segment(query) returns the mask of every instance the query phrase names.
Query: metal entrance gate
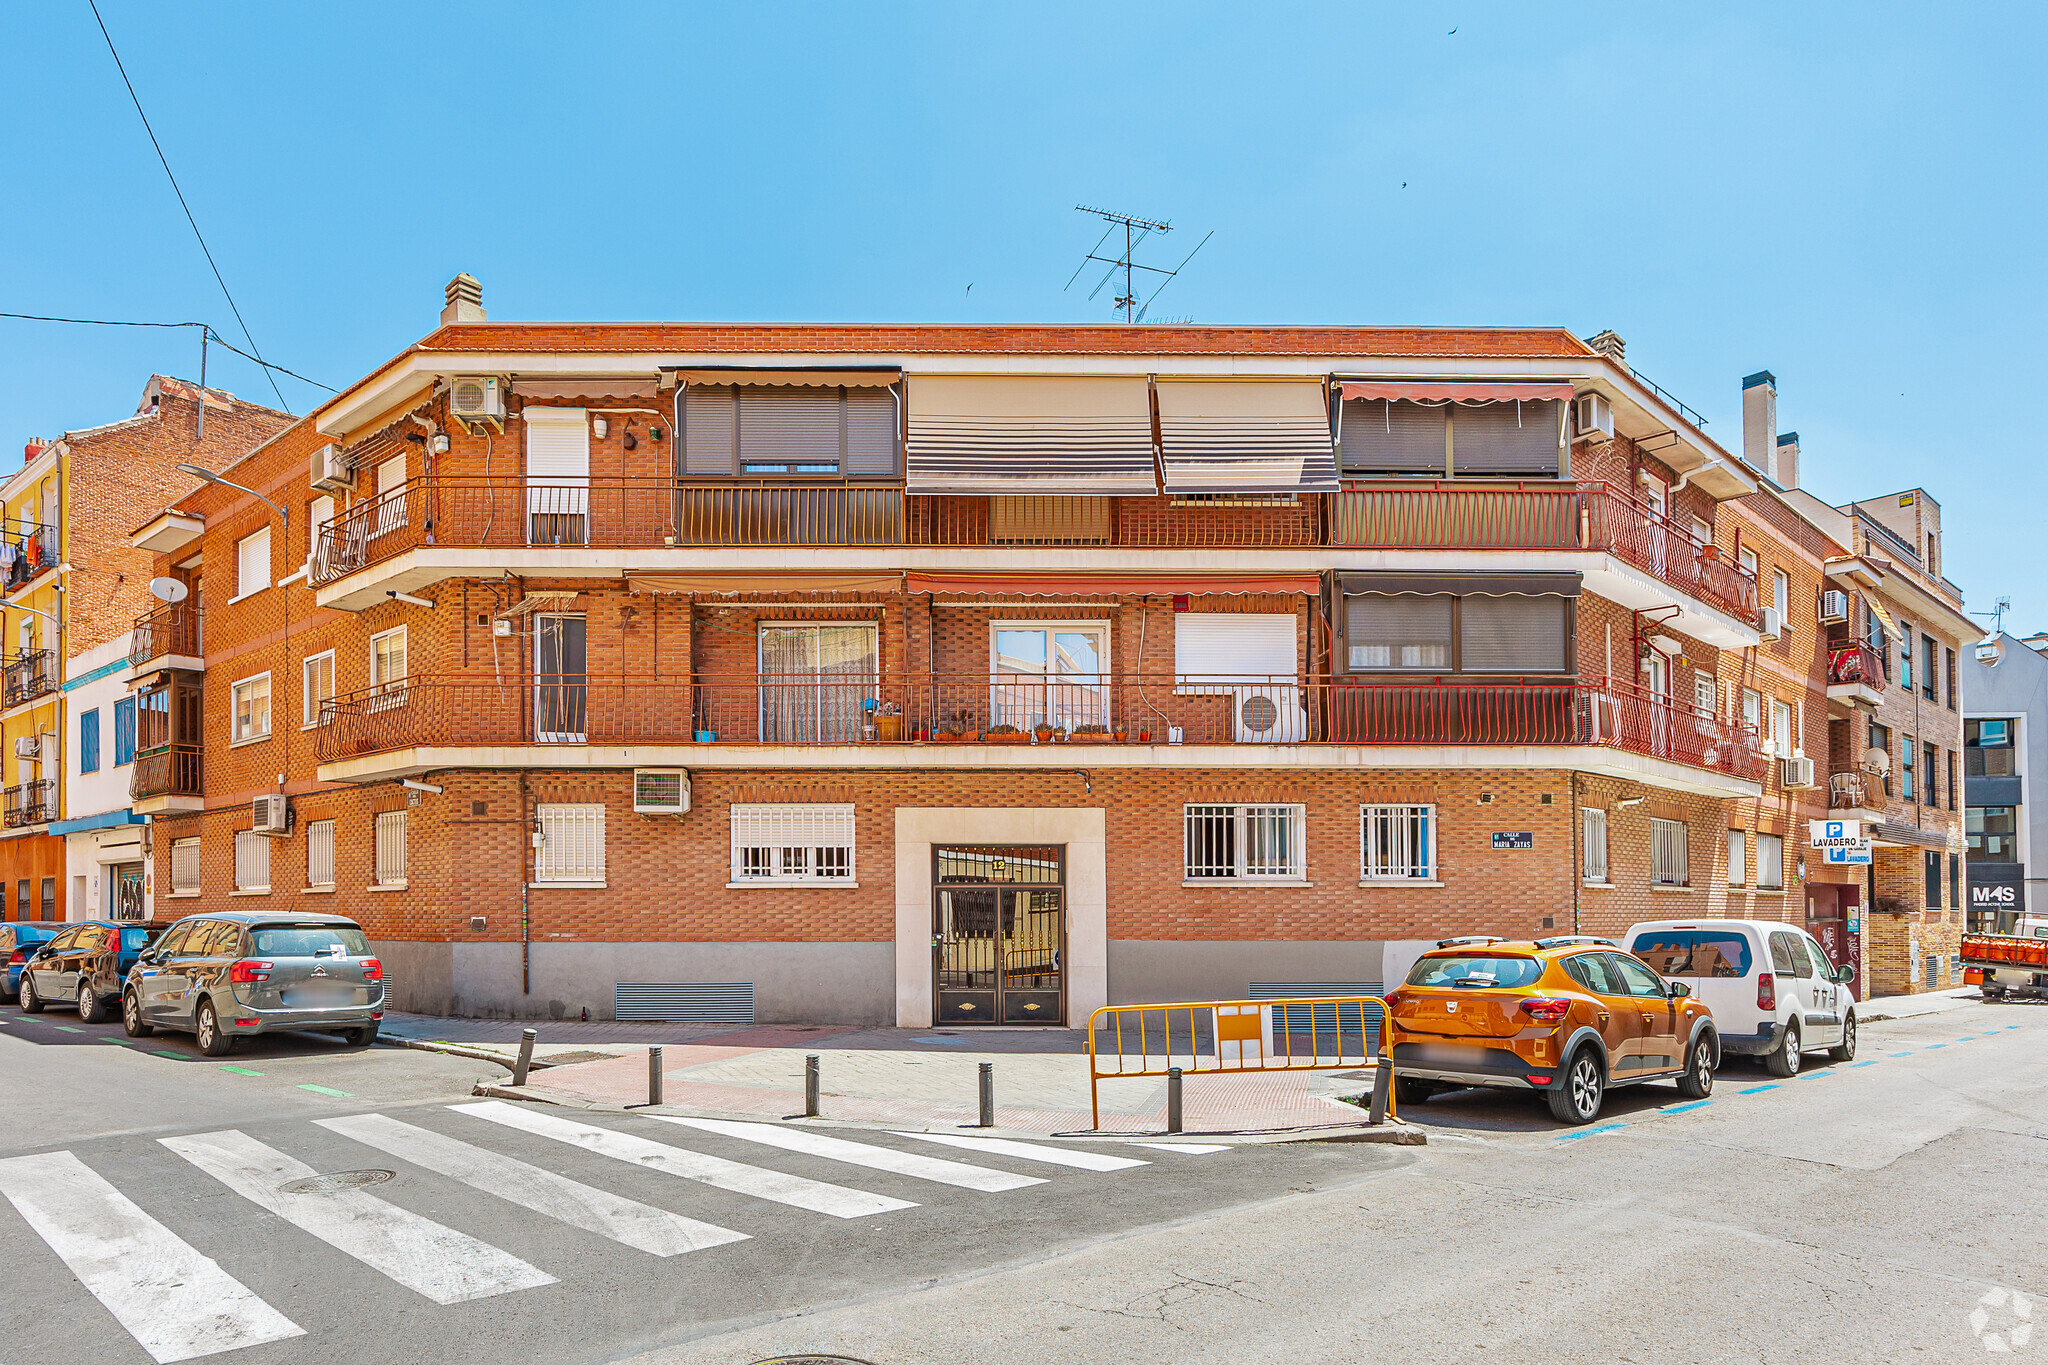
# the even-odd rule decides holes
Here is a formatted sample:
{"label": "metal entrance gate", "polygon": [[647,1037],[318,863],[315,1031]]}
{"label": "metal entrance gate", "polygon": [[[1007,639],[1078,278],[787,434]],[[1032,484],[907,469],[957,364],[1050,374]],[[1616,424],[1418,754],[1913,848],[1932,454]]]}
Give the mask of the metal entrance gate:
{"label": "metal entrance gate", "polygon": [[934,846],[934,960],[937,1023],[1063,1024],[1065,1020],[1064,847]]}

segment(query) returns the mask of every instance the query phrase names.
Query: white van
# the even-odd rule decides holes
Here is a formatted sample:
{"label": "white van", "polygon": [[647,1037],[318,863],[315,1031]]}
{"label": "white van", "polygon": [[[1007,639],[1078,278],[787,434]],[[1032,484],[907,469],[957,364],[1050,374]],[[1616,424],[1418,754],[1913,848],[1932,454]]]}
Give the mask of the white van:
{"label": "white van", "polygon": [[1665,976],[1684,980],[1711,1011],[1724,1055],[1760,1055],[1773,1075],[1795,1075],[1804,1052],[1825,1049],[1836,1062],[1853,1059],[1856,1048],[1855,1001],[1846,986],[1856,975],[1853,967],[1834,968],[1821,946],[1797,925],[1765,920],[1704,919],[1637,923],[1622,938],[1628,950]]}

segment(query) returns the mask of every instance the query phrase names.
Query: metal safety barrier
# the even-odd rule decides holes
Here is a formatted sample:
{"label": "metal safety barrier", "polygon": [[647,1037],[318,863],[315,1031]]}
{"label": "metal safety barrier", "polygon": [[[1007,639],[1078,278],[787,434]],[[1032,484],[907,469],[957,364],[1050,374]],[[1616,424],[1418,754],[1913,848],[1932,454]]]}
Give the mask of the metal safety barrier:
{"label": "metal safety barrier", "polygon": [[[1103,1079],[1168,1078],[1170,1083],[1192,1075],[1379,1068],[1384,1073],[1389,1049],[1387,1011],[1382,997],[1363,994],[1276,999],[1161,1003],[1105,1006],[1090,1014],[1088,1038],[1092,1124],[1100,1131],[1099,1082]],[[1382,1074],[1375,1084],[1373,1118],[1393,1115],[1391,1077]]]}

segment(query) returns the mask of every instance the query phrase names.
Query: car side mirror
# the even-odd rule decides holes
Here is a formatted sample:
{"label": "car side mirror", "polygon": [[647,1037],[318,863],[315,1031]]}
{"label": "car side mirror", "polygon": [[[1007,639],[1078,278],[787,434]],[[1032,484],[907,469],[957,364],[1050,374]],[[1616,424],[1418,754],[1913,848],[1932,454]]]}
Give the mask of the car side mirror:
{"label": "car side mirror", "polygon": [[1687,983],[1676,981],[1667,983],[1669,997],[1676,1000],[1689,998],[1692,994],[1692,989]]}
{"label": "car side mirror", "polygon": [[1856,974],[1856,967],[1852,964],[1844,964],[1836,969],[1834,973],[1834,980],[1839,984],[1848,984],[1854,981]]}

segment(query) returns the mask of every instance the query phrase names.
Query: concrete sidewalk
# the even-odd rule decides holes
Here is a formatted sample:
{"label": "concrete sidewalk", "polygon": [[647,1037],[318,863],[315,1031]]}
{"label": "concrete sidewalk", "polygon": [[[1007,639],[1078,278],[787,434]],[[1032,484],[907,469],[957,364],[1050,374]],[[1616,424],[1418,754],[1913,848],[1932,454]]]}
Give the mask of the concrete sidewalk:
{"label": "concrete sidewalk", "polygon": [[1982,1003],[1981,990],[1976,986],[1964,986],[1947,990],[1908,995],[1877,996],[1859,1003],[1858,1012],[1863,1022],[1912,1018],[1964,1008]]}

